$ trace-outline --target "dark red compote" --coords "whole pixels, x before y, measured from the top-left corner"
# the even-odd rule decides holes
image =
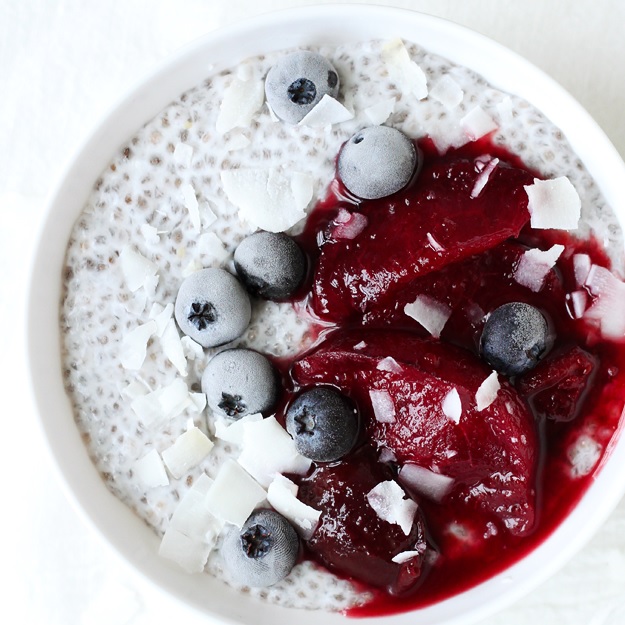
[[[407,187],[383,200],[355,200],[335,179],[329,198],[315,209],[300,240],[311,260],[310,312],[324,322],[314,349],[287,364],[290,389],[286,402],[302,390],[321,385],[335,387],[357,406],[361,424],[360,440],[352,451],[336,462],[314,463],[310,474],[300,480],[298,498],[322,512],[318,527],[306,544],[308,556],[373,593],[373,600],[350,615],[381,614],[426,606],[464,590],[505,569],[540,544],[569,513],[587,489],[618,428],[625,398],[625,352],[622,339],[602,336],[603,324],[587,312],[600,296],[583,280],[589,266],[610,267],[606,255],[593,240],[580,241],[564,231],[531,229],[526,186],[536,177],[513,156],[483,140],[440,156],[426,140],[419,145],[424,162]],[[485,361],[481,350],[482,332],[493,311],[511,302],[538,310],[546,322],[547,348],[541,348],[538,365],[520,374],[506,376]],[[368,499],[372,489],[384,481],[418,504],[408,528],[381,518]],[[556,243],[565,248],[542,282],[527,286],[517,271],[528,250],[548,250]],[[440,331],[427,330],[418,315],[410,315],[410,305],[421,297],[446,311]]]

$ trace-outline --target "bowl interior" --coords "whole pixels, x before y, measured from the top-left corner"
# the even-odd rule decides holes
[[[127,560],[150,581],[198,610],[230,622],[280,625],[297,621],[303,625],[318,624],[319,614],[256,604],[208,575],[188,576],[157,556],[158,538],[128,509],[109,492],[89,459],[73,419],[70,403],[64,391],[59,351],[60,339],[58,316],[65,248],[72,227],[94,183],[114,153],[129,136],[185,90],[238,61],[264,52],[311,44],[335,44],[372,39],[401,37],[477,71],[495,86],[528,99],[562,129],[613,208],[625,207],[625,188],[619,181],[624,180],[625,166],[612,145],[587,113],[564,91],[540,71],[510,51],[476,33],[431,16],[383,7],[328,5],[269,14],[208,35],[170,59],[120,102],[93,134],[72,161],[50,202],[32,269],[30,299],[39,305],[29,305],[28,337],[31,378],[43,428],[60,473],[70,495],[91,524]],[[591,488],[566,521],[538,548],[518,564],[468,592],[419,611],[418,623],[470,623],[517,599],[552,573],[580,548],[611,512],[625,490],[625,473],[618,469],[625,463],[625,442],[620,437]],[[396,624],[415,622],[415,614],[400,614],[385,619]],[[344,622],[341,615],[323,615],[327,625]]]

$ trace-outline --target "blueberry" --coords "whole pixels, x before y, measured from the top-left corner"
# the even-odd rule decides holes
[[[258,232],[244,239],[235,250],[234,257],[236,271],[249,292],[262,298],[273,301],[279,301],[287,299],[295,292],[304,279],[306,271],[306,259],[300,247],[293,239],[282,233]]]
[[[265,83],[266,98],[273,112],[282,120],[292,124],[297,124],[326,94],[336,99],[339,89],[339,81],[337,72],[329,61],[321,55],[310,51],[297,51],[280,58],[274,66],[268,72]]]
[[[480,350],[483,358],[498,372],[507,376],[514,376],[519,375],[533,368],[547,351],[550,343],[549,329],[547,321],[541,312],[529,304],[518,302],[511,302],[503,305],[493,311],[488,318],[481,335],[480,344]]]
[[[209,361],[202,376],[202,392],[206,394],[208,407],[215,413],[238,419],[246,415],[270,411],[278,397],[278,374],[268,359],[260,353],[247,349],[236,348],[222,351]]]
[[[240,530],[233,526],[226,535],[222,547],[222,554],[224,563],[234,581],[242,585],[253,587],[264,587],[273,585],[286,577],[295,565],[299,552],[299,538],[294,528],[283,516],[273,510],[261,509],[252,513]]]
[[[377,199],[391,195],[406,186],[415,171],[419,155],[411,139],[399,130],[386,126],[372,126],[364,129],[352,136],[343,146],[339,154],[337,168],[339,177],[347,189],[358,198],[367,199]]]
[[[316,462],[331,462],[339,459],[349,452],[355,444],[358,434],[359,425],[357,412],[351,405],[348,399],[336,390],[324,387],[316,387],[301,394],[291,403],[286,414],[286,429],[292,437],[300,454]]]
[[[175,318],[182,332],[204,347],[213,347],[227,343],[239,337],[248,326],[251,315],[251,303],[245,289],[235,277],[223,269],[211,268],[195,272],[185,279],[179,289],[175,305]]]

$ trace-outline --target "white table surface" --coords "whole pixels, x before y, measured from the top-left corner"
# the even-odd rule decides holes
[[[209,622],[150,587],[114,555],[69,504],[38,431],[26,379],[23,336],[24,290],[36,226],[42,218],[44,199],[68,159],[107,110],[138,79],[172,51],[208,31],[257,13],[311,3],[297,0],[1,0],[0,5],[0,259],[0,380],[6,406],[1,417],[4,423],[0,444],[0,464],[4,493],[0,523],[2,530],[0,623],[60,625],[137,625],[175,622],[196,625]],[[625,156],[625,0],[396,0],[387,4],[423,11],[464,24],[512,48],[553,76],[586,107]],[[479,625],[523,625],[535,622],[556,625],[602,625],[609,611],[625,604],[625,500],[595,537],[567,567],[526,598]],[[623,613],[609,623],[625,623]]]

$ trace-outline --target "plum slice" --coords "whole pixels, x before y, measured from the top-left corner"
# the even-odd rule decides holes
[[[538,452],[535,424],[527,406],[510,384],[502,378],[494,402],[478,411],[476,392],[492,372],[471,353],[463,349],[420,337],[410,332],[386,330],[355,330],[331,333],[317,349],[294,364],[292,374],[296,383],[302,386],[321,384],[333,385],[352,398],[360,409],[366,429],[366,438],[373,447],[392,455],[399,466],[409,463],[453,479],[454,487],[449,496],[460,506],[468,506],[488,514],[514,536],[530,533],[534,522],[535,468]],[[377,414],[372,402],[372,392],[384,392],[392,402],[391,413]],[[462,409],[459,416],[443,406],[449,395],[456,392]],[[396,362],[389,367],[389,357]]]
[[[314,278],[312,308],[320,317],[335,321],[357,318],[384,301],[391,301],[410,282],[453,263],[492,248],[510,237],[517,236],[529,219],[527,195],[523,187],[533,182],[533,176],[527,171],[500,163],[493,170],[486,185],[476,194],[475,188],[484,166],[483,160],[454,157],[453,161],[444,159],[425,166],[414,183],[405,190],[384,199],[360,202],[354,210],[366,218],[366,226],[354,239],[334,236],[339,225],[331,223],[325,234]]]

